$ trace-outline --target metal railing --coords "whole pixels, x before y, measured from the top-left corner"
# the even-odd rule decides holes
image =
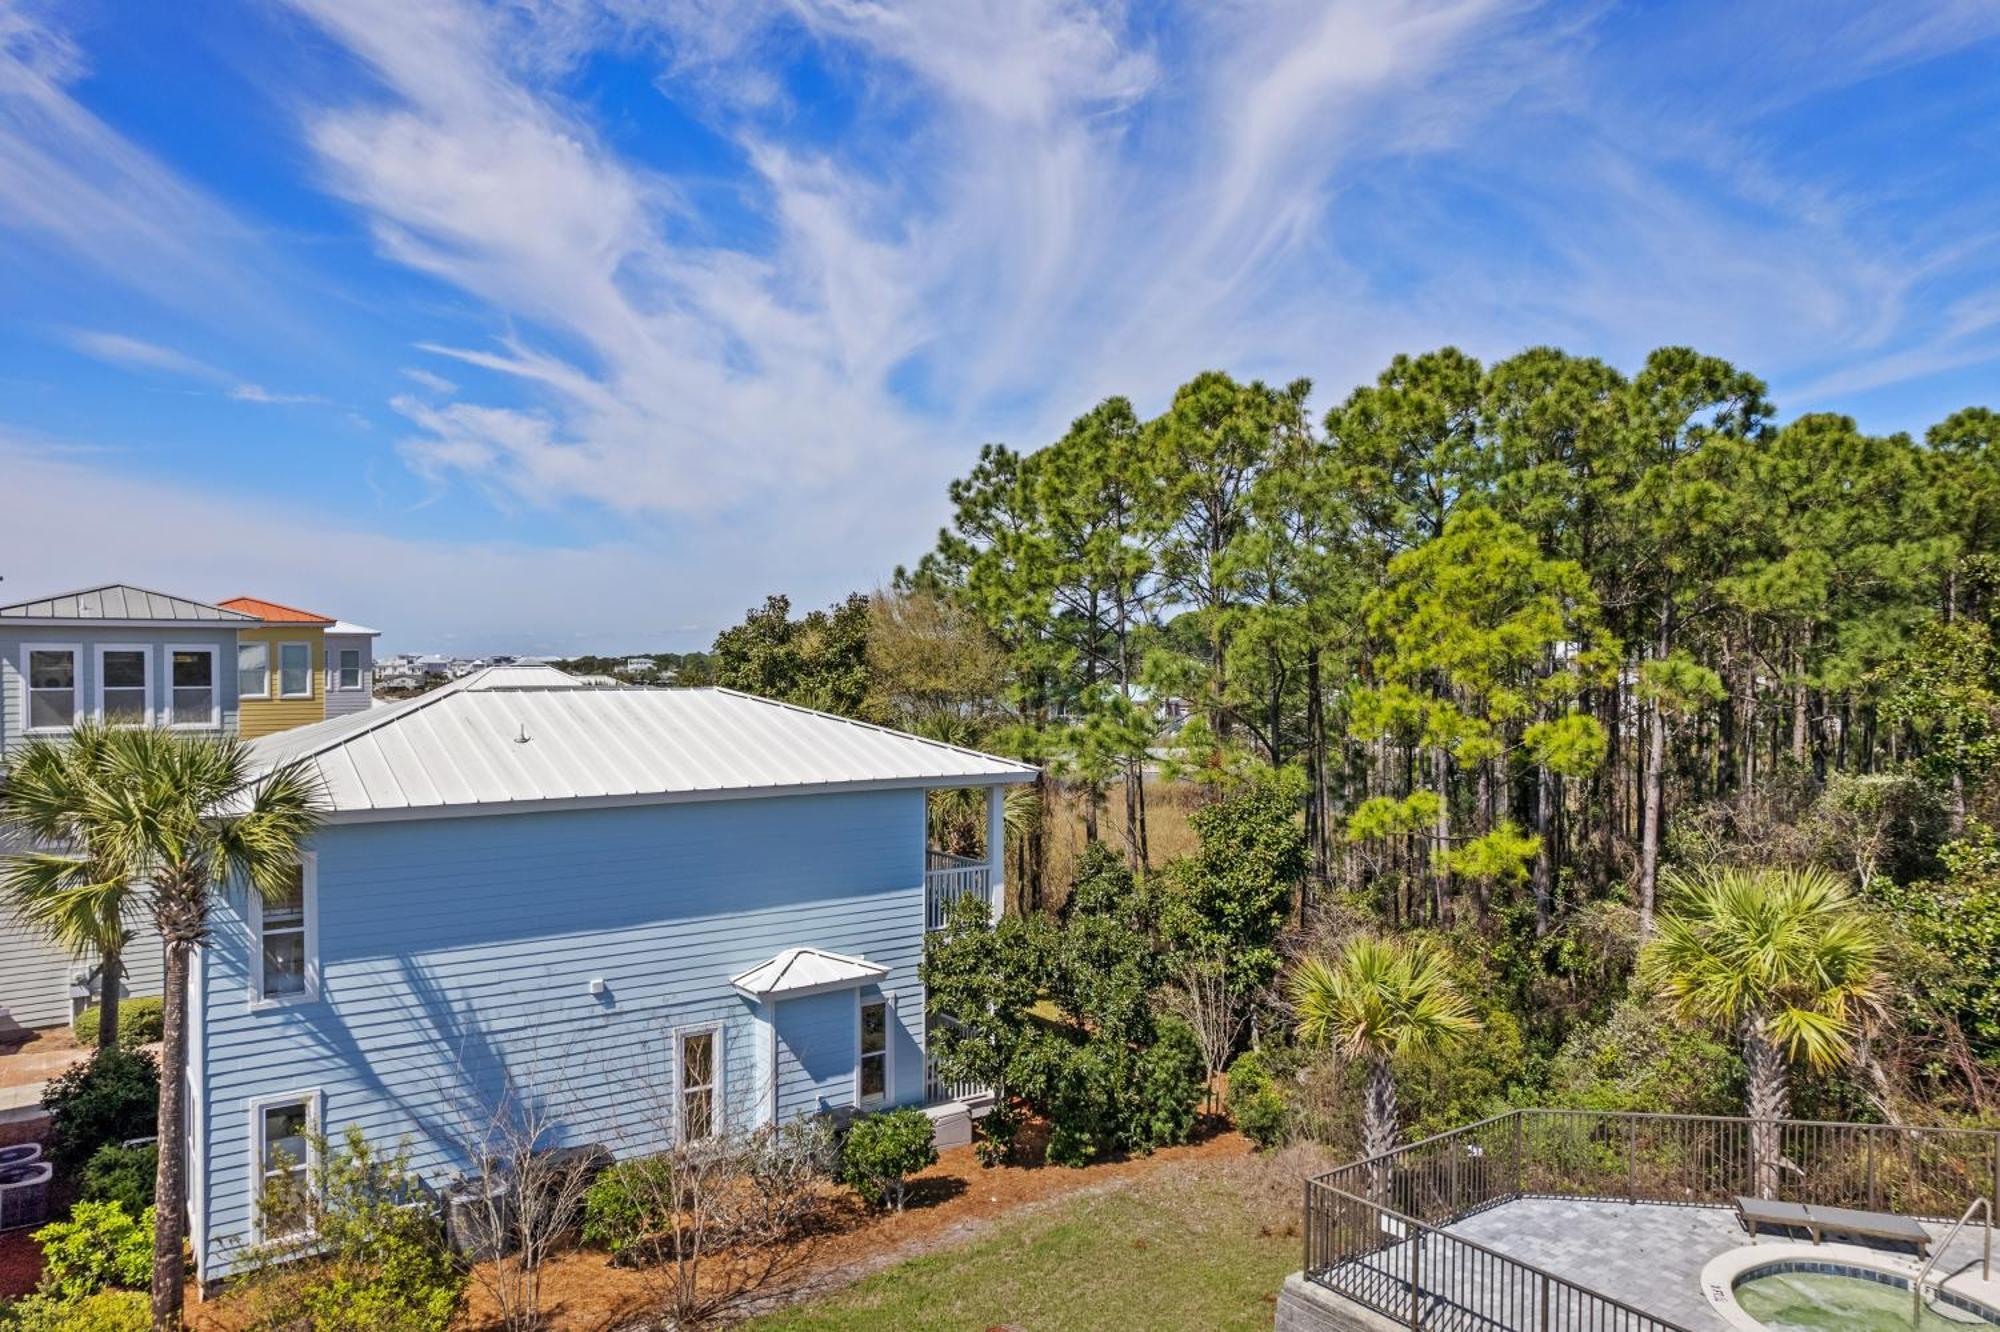
[[[987,862],[960,856],[934,849],[928,849],[925,880],[927,929],[943,929],[951,908],[961,897],[974,896],[991,907],[991,872]]]
[[[1984,1210],[1986,1218],[1982,1264],[1982,1280],[1990,1282],[1992,1277],[1992,1248],[1993,1214],[1990,1198],[1980,1197],[1968,1205],[1941,1242],[1925,1260],[1912,1284],[1913,1305],[1912,1324],[1920,1323],[1924,1304],[1925,1281],[1934,1266],[1940,1261],[1975,1213]],[[1948,1274],[1937,1283],[1940,1288],[1951,1278]]]
[[[1478,1211],[1517,1199],[1543,1197],[1723,1207],[1742,1195],[1874,1210],[1945,1222],[2000,1183],[2000,1135],[1992,1131],[1658,1114],[1529,1109],[1505,1113],[1317,1176],[1306,1185],[1306,1277],[1416,1329],[1602,1329],[1606,1332],[1674,1332],[1676,1325],[1441,1229]]]

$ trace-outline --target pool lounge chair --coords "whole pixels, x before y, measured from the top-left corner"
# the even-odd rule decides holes
[[[1914,1244],[1920,1257],[1926,1256],[1931,1237],[1925,1227],[1912,1219],[1891,1214],[1844,1208],[1801,1204],[1739,1196],[1735,1200],[1735,1208],[1744,1227],[1754,1239],[1763,1225],[1807,1230],[1814,1244],[1821,1243],[1825,1233]]]

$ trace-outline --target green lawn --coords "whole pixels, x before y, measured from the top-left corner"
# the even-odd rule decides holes
[[[1116,1191],[1071,1200],[996,1227],[967,1244],[891,1267],[832,1297],[748,1324],[758,1332],[879,1332],[883,1329],[984,1332],[996,1326],[1046,1332],[1062,1329],[1242,1329],[1269,1332],[1280,1282],[1301,1263],[1295,1197],[1289,1208],[1279,1200],[1297,1190],[1272,1186],[1261,1161],[1240,1160],[1169,1167]]]

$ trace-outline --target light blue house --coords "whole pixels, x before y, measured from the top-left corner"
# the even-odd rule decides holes
[[[419,1171],[443,1186],[504,1135],[537,1130],[546,1143],[601,1144],[620,1154],[838,1108],[929,1104],[943,1134],[966,1130],[968,1109],[928,1080],[921,949],[947,898],[969,893],[1000,901],[1001,793],[1034,773],[1014,762],[724,690],[587,689],[548,667],[493,668],[427,696],[256,741],[262,761],[307,760],[323,780],[330,815],[313,842],[295,898],[277,908],[240,895],[221,911],[194,970],[190,1213],[203,1281],[228,1276],[235,1248],[256,1238],[256,1199],[313,1126],[336,1138],[352,1124],[381,1145],[407,1141]],[[926,791],[975,786],[988,791],[989,862],[959,861],[927,850]]]

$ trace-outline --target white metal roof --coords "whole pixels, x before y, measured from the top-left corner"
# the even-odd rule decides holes
[[[842,787],[874,788],[1013,784],[1032,780],[1036,770],[1018,762],[725,689],[593,689],[550,667],[491,667],[425,695],[261,738],[251,748],[266,767],[302,759],[315,767],[331,814],[363,818],[494,812],[550,802],[623,804],[784,794]]]
[[[862,958],[810,947],[795,947],[784,950],[765,962],[731,978],[731,985],[746,996],[759,1000],[792,998],[865,984],[887,977],[891,968]]]
[[[379,630],[340,620],[325,628],[324,633],[330,635],[367,636],[374,637],[381,635]]]

